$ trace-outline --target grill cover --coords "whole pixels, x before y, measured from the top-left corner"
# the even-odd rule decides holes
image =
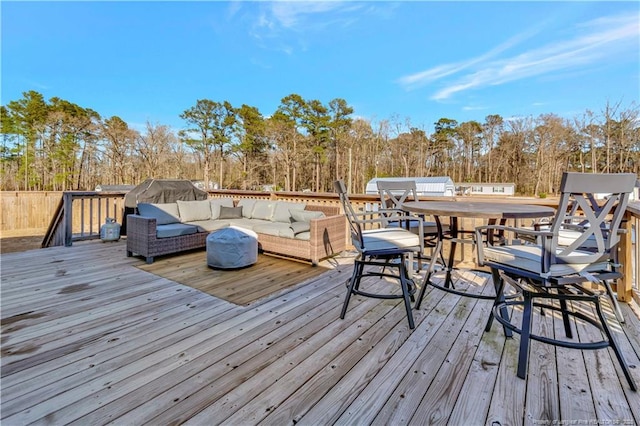
[[[135,209],[138,203],[171,203],[180,200],[186,201],[205,200],[208,198],[208,193],[194,186],[192,182],[188,180],[155,179],[150,178],[138,185],[126,194],[124,203],[126,207]]]

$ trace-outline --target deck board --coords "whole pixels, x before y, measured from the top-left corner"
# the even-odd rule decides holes
[[[222,278],[204,264],[203,252],[163,258],[154,268],[138,258],[126,258],[124,243],[84,242],[72,246],[2,254],[2,290],[1,420],[3,424],[213,424],[493,424],[539,424],[542,419],[627,424],[640,424],[640,396],[630,390],[610,349],[583,351],[558,348],[532,341],[529,372],[525,381],[516,377],[519,336],[506,340],[497,322],[488,333],[483,328],[492,303],[428,289],[420,311],[414,311],[416,330],[410,331],[401,301],[353,297],[344,320],[338,318],[351,268],[349,254],[322,264],[323,269],[307,275],[298,263],[266,258],[259,268],[244,268]],[[640,321],[637,306],[622,305],[627,322],[613,327],[636,380],[640,383]],[[248,297],[238,305],[183,284],[178,281],[221,286],[227,295]],[[457,287],[471,286],[476,291],[492,292],[485,275],[465,273],[458,277]],[[552,314],[533,324],[538,332],[555,335],[565,331]],[[574,320],[580,340],[596,339],[599,332]],[[384,280],[369,277],[364,284],[378,290],[388,287]]]

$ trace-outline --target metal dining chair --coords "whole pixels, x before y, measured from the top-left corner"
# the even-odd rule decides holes
[[[619,236],[619,229],[627,204],[629,196],[635,186],[636,174],[604,174],[564,173],[561,182],[561,196],[556,215],[547,229],[537,230],[496,225],[481,226],[476,229],[478,242],[483,232],[500,230],[518,235],[527,234],[534,243],[517,241],[503,245],[492,245],[490,241],[477,245],[478,263],[490,267],[494,272],[494,279],[500,280],[493,309],[486,327],[488,331],[494,318],[510,330],[521,334],[517,376],[525,379],[529,353],[529,341],[534,340],[562,347],[581,349],[598,349],[611,347],[632,390],[637,389],[626,362],[611,330],[601,304],[602,296],[614,299],[609,281],[620,278],[621,274],[614,263]],[[540,312],[560,312],[567,339],[532,334],[532,325],[536,312],[535,308],[540,308]],[[578,342],[574,340],[570,318],[574,318],[601,329],[603,340],[595,342]],[[508,306],[522,306],[522,321],[520,326],[516,326],[503,314]],[[513,286],[522,293],[522,300],[504,300],[503,293],[506,284]],[[571,239],[561,238],[561,232],[567,229],[566,224],[581,224],[571,229],[574,233]],[[589,309],[584,309],[586,304],[595,307],[596,315],[589,315]],[[605,287],[601,292],[594,284]],[[603,195],[602,201],[598,201],[598,195]]]
[[[379,180],[376,182],[381,204],[385,209],[392,209],[387,213],[383,213],[382,217],[385,227],[395,227],[402,226],[414,233],[422,237],[421,242],[421,249],[417,256],[418,264],[418,268],[421,269],[423,260],[431,260],[431,256],[435,253],[441,256],[440,262],[443,266],[445,262],[442,256],[442,250],[436,250],[439,240],[438,226],[443,226],[443,233],[448,232],[449,226],[440,224],[435,221],[428,221],[424,215],[413,215],[408,221],[407,218],[408,213],[402,207],[403,203],[410,201],[419,201],[416,184],[415,180],[395,180],[391,181]],[[430,249],[431,253],[428,257],[424,254],[425,248]]]
[[[401,226],[393,228],[385,228],[386,220],[380,215],[391,214],[391,209],[385,209],[374,212],[356,212],[350,200],[343,180],[339,180],[334,183],[335,190],[338,194],[348,221],[353,246],[359,252],[354,261],[353,273],[347,284],[347,291],[340,317],[344,320],[352,294],[381,299],[403,299],[410,329],[415,328],[411,304],[416,287],[409,275],[407,267],[407,262],[410,255],[417,252],[421,249],[421,241],[417,234],[411,232]],[[362,277],[375,276],[395,280],[400,284],[400,293],[372,293],[361,288]]]

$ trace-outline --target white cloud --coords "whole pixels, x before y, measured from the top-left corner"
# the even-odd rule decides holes
[[[472,58],[467,61],[457,63],[441,65],[435,67],[418,73],[402,77],[397,81],[402,85],[410,89],[422,86],[431,82],[462,71],[475,65],[485,63],[494,57],[514,46],[525,39],[532,37],[534,34],[533,30],[518,35],[510,39],[481,56]]]
[[[311,1],[271,1],[269,2],[260,2],[259,13],[250,32],[253,37],[260,42],[263,48],[279,50],[289,54],[297,50],[306,50],[310,44],[313,36],[320,33],[328,28],[348,28],[358,21],[372,15],[386,20],[397,6],[393,3],[379,2],[323,1],[319,2]]]
[[[308,17],[335,11],[343,8],[343,2],[273,2],[270,6],[271,13],[277,24],[285,28],[296,29],[304,25],[308,24]]]
[[[579,34],[571,39],[554,41],[541,47],[508,57],[500,58],[500,54],[517,45],[522,39],[531,37],[533,33],[524,33],[491,50],[485,54],[463,62],[440,65],[417,73],[402,77],[397,81],[409,90],[440,80],[445,83],[444,87],[430,96],[433,100],[445,100],[458,93],[468,90],[494,85],[499,85],[518,80],[552,73],[560,71],[573,70],[591,66],[600,66],[603,62],[630,55],[638,55],[638,41],[640,37],[640,22],[637,16],[620,15],[604,17],[577,25],[575,29]]]
[[[489,108],[485,106],[465,106],[461,109],[464,111],[479,111],[486,110]]]

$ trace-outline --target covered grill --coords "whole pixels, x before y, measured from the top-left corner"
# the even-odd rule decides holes
[[[128,214],[135,214],[138,203],[171,203],[180,200],[188,201],[201,200],[206,200],[208,197],[208,193],[196,187],[191,181],[183,179],[159,179],[149,178],[132,189],[125,195],[124,206],[124,216],[122,222],[123,225],[122,234],[126,236],[126,218]]]

